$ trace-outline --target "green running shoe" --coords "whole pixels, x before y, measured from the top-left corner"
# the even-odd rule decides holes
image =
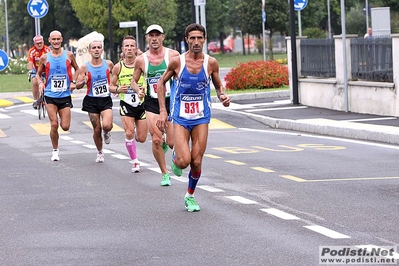
[[[169,173],[165,173],[167,174],[163,174],[162,180],[161,182],[161,186],[171,186],[170,175]]]
[[[169,148],[166,142],[162,142],[162,147],[164,154],[168,151]]]
[[[186,209],[190,212],[196,212],[200,211],[200,207],[194,198],[195,197],[185,197],[185,205]]]
[[[176,157],[174,152],[173,152],[171,164],[171,168],[174,174],[179,177],[182,175],[183,170],[176,166],[174,162],[174,161]]]

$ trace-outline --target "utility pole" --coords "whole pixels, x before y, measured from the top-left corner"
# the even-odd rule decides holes
[[[114,50],[113,33],[112,16],[112,5],[111,0],[108,0],[108,16],[109,22],[108,20],[109,28],[109,44],[111,61],[114,62],[115,62]]]

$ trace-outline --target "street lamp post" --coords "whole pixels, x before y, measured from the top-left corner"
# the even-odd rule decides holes
[[[6,47],[7,55],[10,56],[9,40],[8,27],[8,15],[7,0],[4,0],[5,6],[5,18],[6,34]],[[0,0],[0,4],[1,2],[1,0]]]
[[[111,0],[108,0],[108,18],[109,34],[109,38],[110,54],[110,58],[112,62],[115,62],[114,50],[113,33],[112,16],[112,4]]]
[[[330,8],[330,0],[327,0],[327,4],[328,16],[328,38],[332,38],[331,33],[331,23]]]

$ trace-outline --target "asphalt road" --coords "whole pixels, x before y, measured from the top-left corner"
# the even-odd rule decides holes
[[[0,265],[319,265],[319,248],[323,246],[390,246],[399,244],[398,221],[398,146],[313,135],[273,129],[237,113],[215,107],[209,133],[208,146],[204,159],[204,168],[196,195],[202,211],[190,214],[185,210],[183,199],[187,184],[187,168],[181,178],[173,177],[171,187],[160,187],[161,175],[152,155],[150,141],[138,145],[139,158],[143,164],[141,174],[131,174],[118,111],[114,110],[114,129],[111,144],[106,146],[105,164],[94,163],[96,156],[87,114],[79,111],[80,99],[74,99],[71,130],[60,137],[60,162],[50,162],[51,148],[48,132],[48,120],[39,120],[29,104],[1,109],[0,128],[4,134],[0,139],[0,192]],[[170,150],[166,155],[168,163],[171,158]]]

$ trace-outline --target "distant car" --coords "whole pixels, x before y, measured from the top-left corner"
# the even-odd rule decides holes
[[[221,45],[217,42],[210,42],[208,45],[208,53],[210,54],[215,53],[219,53],[221,49],[220,46]],[[224,53],[231,53],[233,49],[229,46],[228,45],[224,45]]]

